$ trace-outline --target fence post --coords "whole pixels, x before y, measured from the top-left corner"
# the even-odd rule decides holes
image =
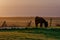
[[[50,26],[52,26],[52,18],[50,18]]]

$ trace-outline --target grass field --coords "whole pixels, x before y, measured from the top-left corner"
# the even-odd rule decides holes
[[[45,18],[47,22],[48,21],[50,27],[50,18],[54,19],[52,21],[52,27],[44,28],[39,28],[41,27],[35,28],[35,20],[34,22],[35,18],[33,17],[0,17],[0,28],[1,26],[5,20],[7,25],[7,26],[12,27],[12,26],[15,27],[13,26],[19,27],[27,27],[27,28],[23,29],[12,29],[14,28],[7,30],[9,29],[2,29],[4,30],[0,29],[0,40],[60,40],[60,26],[59,27],[55,25],[58,24],[60,25],[60,21],[60,17],[45,17],[44,20]],[[27,26],[27,25],[31,19],[32,22],[31,25],[30,29],[29,26],[28,28]],[[57,27],[58,27],[58,28],[57,29]]]
[[[11,29],[7,30],[7,29],[0,30],[0,40],[60,40],[60,28],[27,28],[23,29]]]

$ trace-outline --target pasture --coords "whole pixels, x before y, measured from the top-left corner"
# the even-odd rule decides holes
[[[60,40],[60,28],[25,28],[21,29],[1,29],[0,32],[0,40]]]
[[[35,25],[35,18],[33,17],[0,17],[0,28],[1,28],[1,26],[4,22],[5,21],[6,21],[7,27],[12,27],[12,28],[11,30],[10,28],[8,29],[0,29],[0,36],[0,40],[60,40],[60,17],[44,17],[45,20],[48,21],[49,25],[48,26],[50,27],[47,28],[42,27],[44,28],[37,27],[39,28],[36,28]],[[29,26],[27,26],[30,20],[32,21],[30,28]],[[52,18],[52,20],[51,27],[50,25],[50,18]],[[23,27],[21,29],[17,28],[18,29],[13,28],[14,27]],[[57,24],[58,24],[58,25],[57,26]],[[6,27],[6,26],[5,25],[5,27]],[[24,27],[26,28],[23,28]]]

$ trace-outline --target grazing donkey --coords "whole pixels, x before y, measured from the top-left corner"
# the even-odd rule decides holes
[[[40,25],[40,27],[42,27],[44,23],[45,28],[46,27],[48,27],[48,23],[44,18],[36,16],[35,19],[35,24],[37,29],[39,23]]]

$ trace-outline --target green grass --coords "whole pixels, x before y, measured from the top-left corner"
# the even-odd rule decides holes
[[[37,36],[37,35],[39,36],[41,34],[45,36],[45,38],[53,38],[53,39],[57,39],[60,40],[60,28],[50,28],[50,29],[49,28],[25,28],[25,29],[9,29],[8,31],[7,29],[3,29],[3,30],[1,29],[0,32],[16,32],[20,34],[20,33],[26,33],[26,35],[32,35],[33,36],[34,35]],[[43,39],[27,38],[26,36],[25,38],[21,38],[21,36],[18,36],[17,39],[19,39],[19,37],[20,37],[20,39],[24,40],[25,39],[25,40],[43,40]],[[14,38],[16,38],[16,36],[14,36]],[[10,36],[11,38],[13,37]],[[32,35],[32,34],[34,34]],[[1,37],[1,36],[0,37]],[[8,38],[8,37],[7,38]]]

